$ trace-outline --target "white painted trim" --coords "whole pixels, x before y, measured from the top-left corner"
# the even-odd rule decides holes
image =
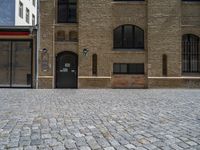
[[[111,79],[113,77],[107,76],[80,76],[77,78],[86,79],[84,78],[93,79],[93,78],[96,79]]]
[[[148,77],[148,79],[200,79],[200,77],[188,76],[186,77]]]
[[[55,78],[52,76],[38,76],[38,78]]]

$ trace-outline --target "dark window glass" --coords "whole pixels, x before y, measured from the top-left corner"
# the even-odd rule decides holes
[[[200,73],[200,47],[199,49],[200,42],[199,37],[194,35],[188,34],[186,35],[184,35],[182,41],[183,44],[182,49],[182,67],[183,73]]]
[[[123,39],[122,34],[122,25],[120,28],[119,26],[116,30],[115,28],[114,35],[114,46],[117,47],[122,47],[122,37]]]
[[[142,48],[140,49],[144,48],[144,31],[139,28],[140,27],[135,27],[134,34],[135,38],[134,36],[135,43],[134,44],[136,48]]]
[[[58,23],[75,23],[77,20],[77,4],[76,0],[58,0]]]
[[[113,66],[113,73],[116,74],[144,74],[144,64],[127,64],[119,63],[115,63]]]
[[[114,49],[144,49],[144,31],[140,28],[136,26],[132,25],[124,25],[119,27],[114,30]]]
[[[97,76],[97,55],[95,54],[93,54],[92,59],[92,74],[95,76]]]
[[[128,71],[128,65],[126,64],[120,64],[120,71],[122,74],[126,74]]]
[[[19,15],[22,19],[23,17],[23,4],[20,0],[19,5]]]
[[[134,40],[133,33],[133,29],[131,25],[126,25],[128,26],[124,26],[124,46],[128,48],[132,48],[134,46],[133,43],[134,43],[133,38]]]
[[[184,1],[189,1],[200,2],[200,0],[181,0]]]
[[[26,21],[29,25],[30,19],[30,12],[28,8],[26,8]]]
[[[32,0],[33,7],[34,6],[36,5],[36,0]]]
[[[32,24],[34,27],[35,23],[35,16],[36,15],[32,14]]]
[[[146,1],[144,0],[113,0],[116,1]]]

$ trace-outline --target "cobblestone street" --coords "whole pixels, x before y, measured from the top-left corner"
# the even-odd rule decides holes
[[[123,150],[127,149],[146,150],[180,150],[184,149],[195,150],[200,150],[200,90],[185,90],[181,89],[175,90],[166,89],[160,90],[155,89],[153,90],[110,90],[112,89],[104,90],[35,90],[13,89],[0,89],[0,149],[26,150],[45,149],[53,149],[58,150],[67,149],[74,150],[78,149],[83,150],[94,150],[98,149],[113,150]]]

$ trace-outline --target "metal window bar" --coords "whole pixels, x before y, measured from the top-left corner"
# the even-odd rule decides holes
[[[191,35],[186,35],[188,36],[184,37],[183,42],[183,55],[182,53],[183,61],[183,65],[182,63],[183,69],[183,73],[200,73],[200,57],[199,40],[198,38]]]

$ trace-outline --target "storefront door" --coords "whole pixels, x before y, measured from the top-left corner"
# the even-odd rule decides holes
[[[32,42],[30,41],[14,41],[10,40],[2,41],[1,39],[0,44],[0,87],[32,87]]]

